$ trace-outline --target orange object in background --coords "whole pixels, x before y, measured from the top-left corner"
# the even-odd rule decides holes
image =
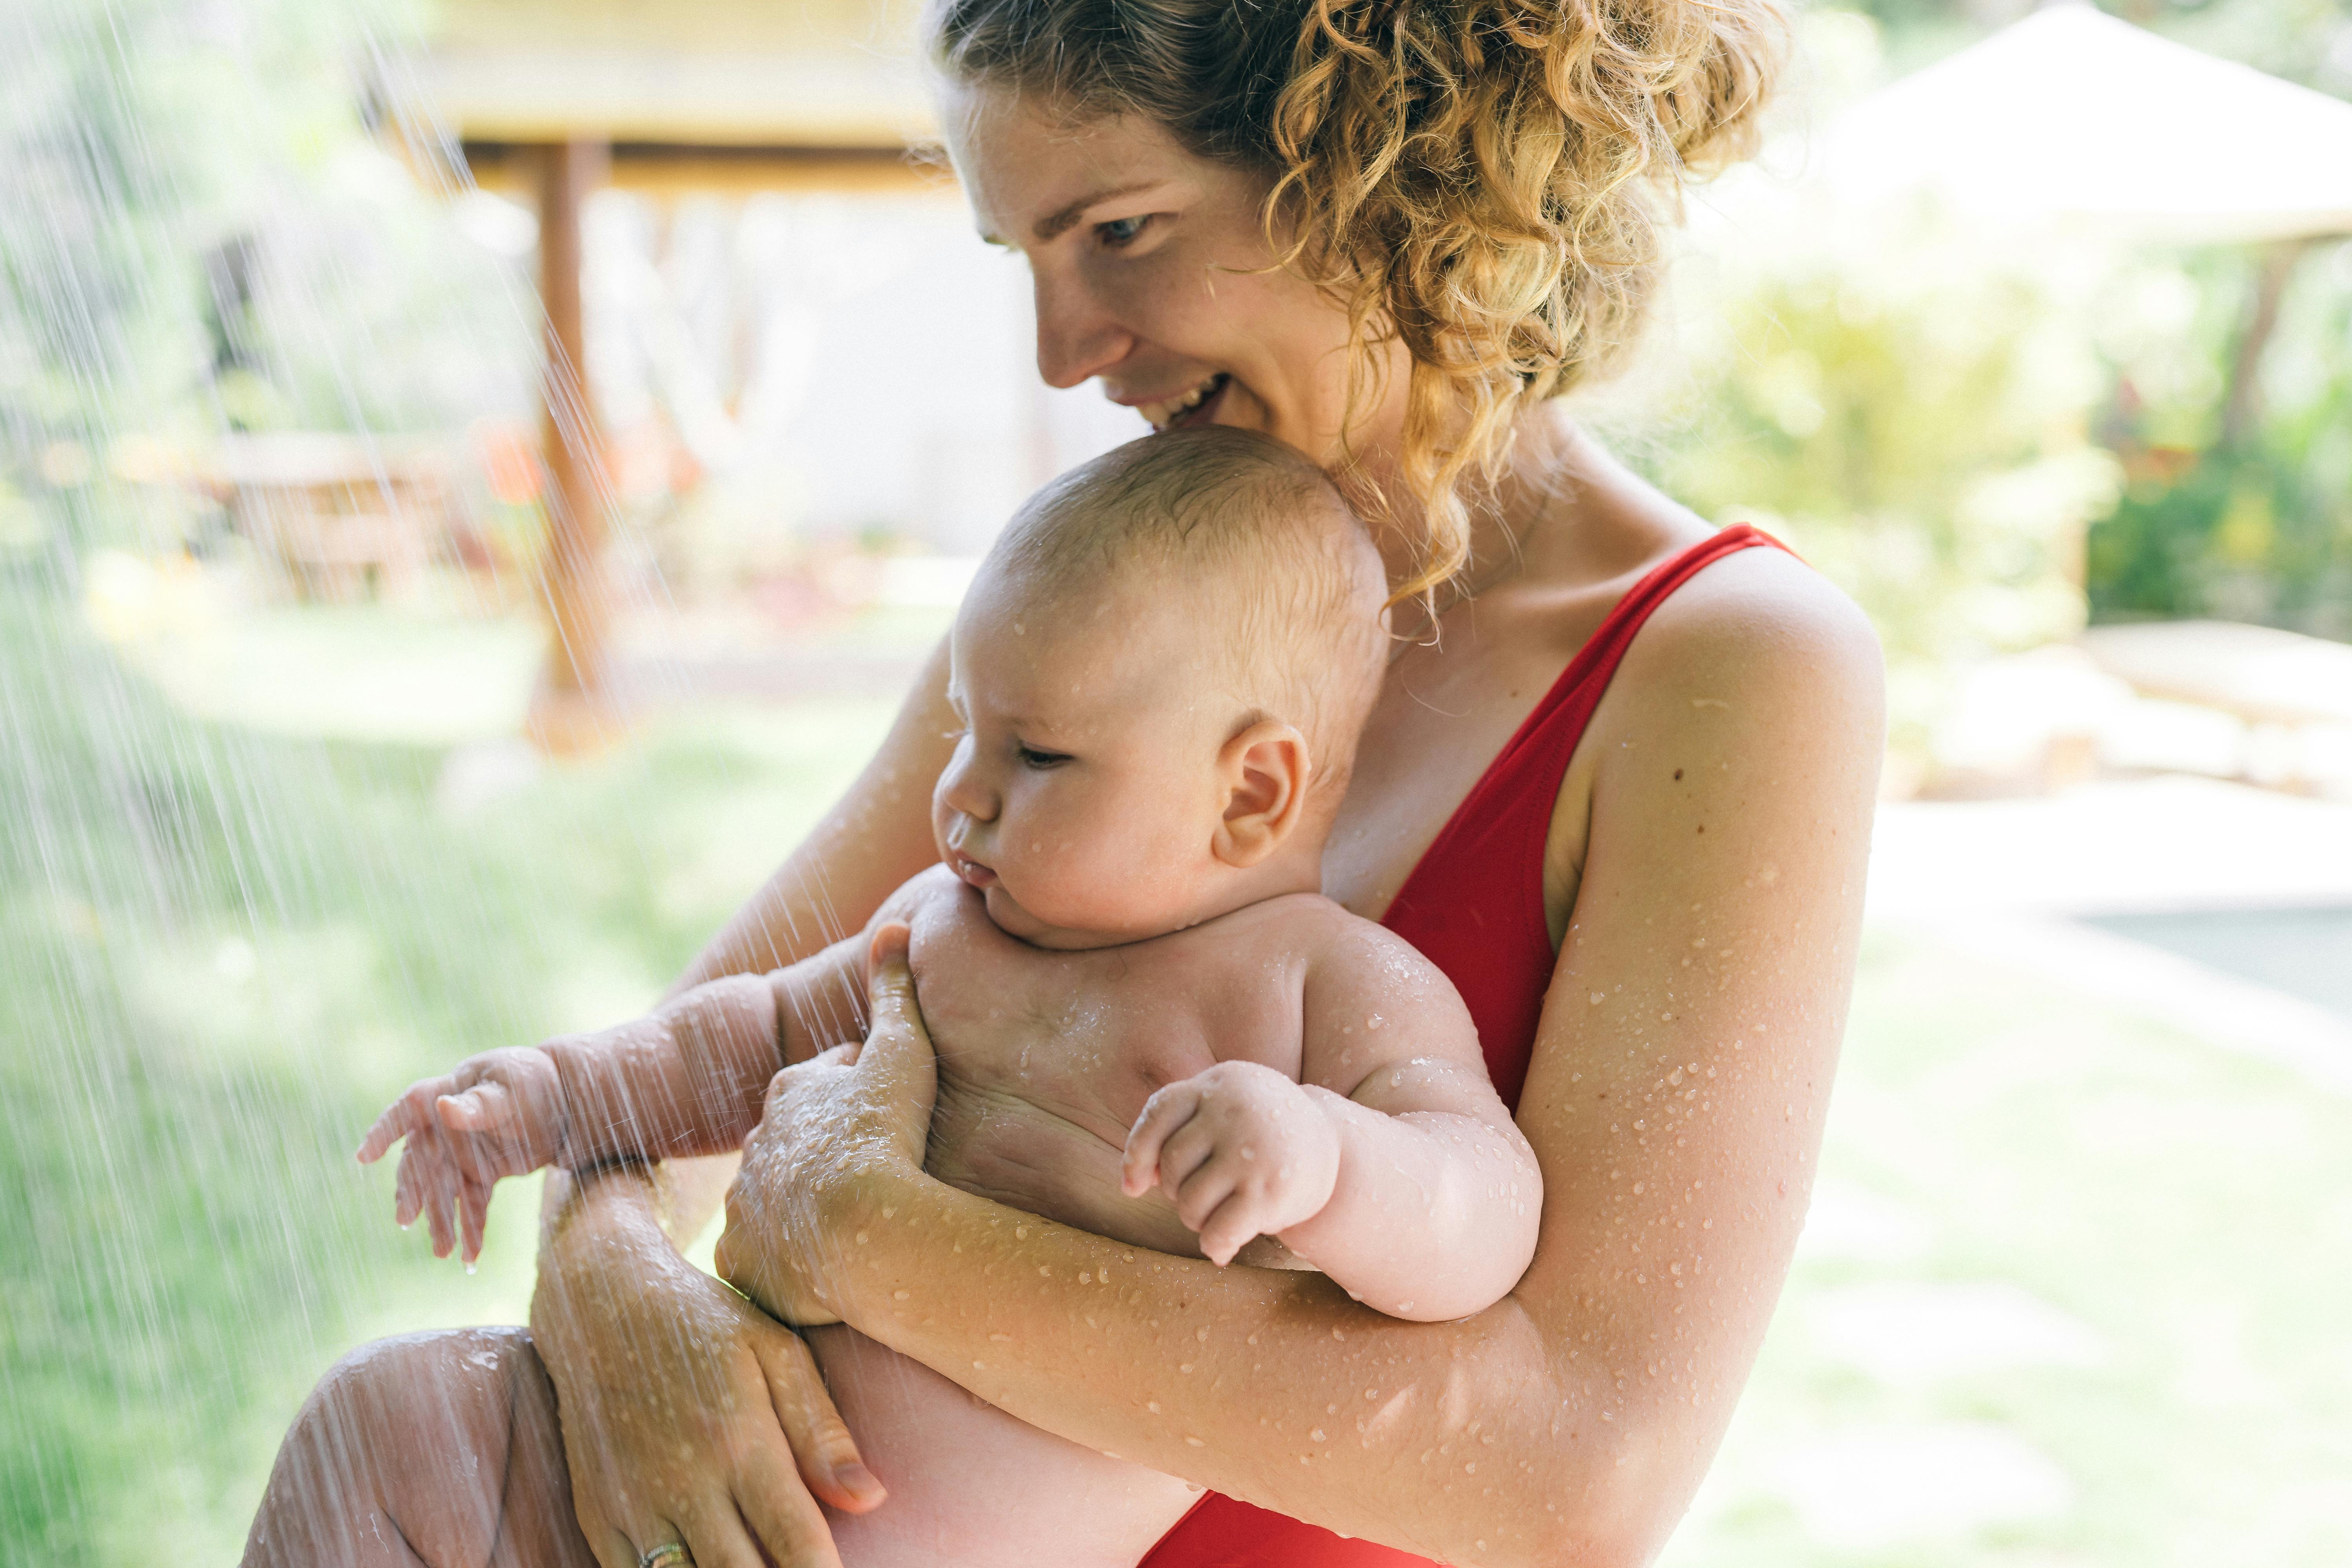
[[[468,435],[474,445],[493,499],[505,505],[527,505],[540,500],[544,486],[544,470],[535,433],[520,422],[482,419],[470,426]]]

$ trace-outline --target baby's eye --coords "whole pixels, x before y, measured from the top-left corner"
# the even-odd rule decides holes
[[[1120,248],[1131,243],[1148,226],[1153,215],[1142,215],[1103,222],[1095,226],[1096,234],[1108,248]]]
[[[1017,756],[1024,766],[1034,771],[1046,771],[1072,760],[1067,754],[1044,751],[1023,745],[1017,749]]]

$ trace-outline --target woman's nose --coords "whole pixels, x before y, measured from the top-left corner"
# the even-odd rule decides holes
[[[1041,269],[1034,281],[1038,366],[1042,379],[1054,388],[1073,388],[1123,359],[1133,346],[1133,337],[1105,311],[1078,279],[1050,275]]]

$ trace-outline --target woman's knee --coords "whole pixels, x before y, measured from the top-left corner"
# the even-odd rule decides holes
[[[503,1450],[517,1390],[541,1378],[526,1330],[506,1328],[457,1330],[402,1335],[371,1342],[346,1354],[324,1375],[297,1422],[331,1431],[340,1440],[368,1448],[383,1448],[406,1462],[431,1465],[436,1454],[477,1453],[486,1438]]]
[[[486,1562],[498,1537],[519,1419],[535,1432],[548,1424],[534,1406],[545,1401],[545,1381],[526,1332],[518,1328],[419,1333],[375,1342],[352,1352],[329,1370],[305,1403],[281,1448],[248,1548],[247,1563]]]

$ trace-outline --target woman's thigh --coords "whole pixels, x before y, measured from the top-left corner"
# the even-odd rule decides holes
[[[595,1568],[574,1518],[552,1384],[523,1329],[477,1329],[404,1336],[365,1345],[332,1367],[306,1404],[280,1450],[247,1544],[246,1568],[316,1563],[320,1568]]]

